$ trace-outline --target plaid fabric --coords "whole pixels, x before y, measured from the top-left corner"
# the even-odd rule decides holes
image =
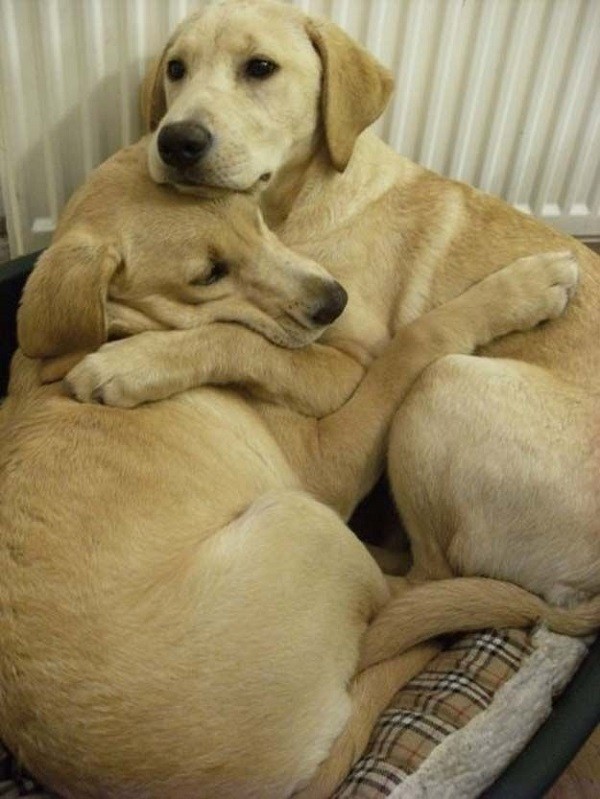
[[[397,693],[389,708],[381,717],[373,732],[367,753],[355,766],[335,795],[335,799],[379,799],[388,795],[405,777],[414,772],[444,738],[461,727],[490,704],[497,689],[518,670],[523,660],[531,651],[529,634],[523,631],[503,630],[462,636],[432,661],[428,667]],[[0,744],[0,799],[16,799],[23,796],[32,799],[54,799],[54,795],[47,792],[18,767],[14,759]]]
[[[532,649],[528,633],[520,630],[503,630],[479,633],[461,637],[432,661],[428,667],[397,693],[389,707],[380,718],[374,730],[365,756],[358,762],[335,794],[335,799],[378,799],[389,795],[396,786],[417,769],[440,742],[489,706],[498,688],[517,671]]]

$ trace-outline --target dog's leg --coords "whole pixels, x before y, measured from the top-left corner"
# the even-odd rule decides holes
[[[479,346],[511,331],[528,329],[542,320],[560,315],[577,280],[577,267],[571,254],[563,253],[541,255],[521,259],[488,277],[460,296],[424,315],[400,331],[385,351],[373,364],[351,399],[337,412],[305,429],[303,442],[297,431],[288,431],[281,425],[272,427],[281,438],[287,435],[297,437],[288,447],[284,441],[282,448],[289,453],[294,469],[315,496],[347,518],[358,501],[371,489],[382,469],[390,425],[395,411],[421,373],[433,362],[450,353],[471,353]]]
[[[19,398],[27,396],[38,389],[41,385],[40,376],[40,361],[26,357],[21,350],[17,350],[13,356],[10,368],[10,376],[7,395],[10,397],[14,396]]]
[[[261,496],[207,543],[191,585],[205,607],[197,613],[198,641],[210,643],[211,657],[222,651],[222,667],[214,669],[215,688],[225,699],[225,715],[238,717],[238,725],[223,742],[244,749],[248,736],[255,741],[253,759],[245,764],[245,774],[238,763],[236,775],[260,785],[261,775],[278,774],[283,786],[286,771],[292,788],[310,781],[322,762],[333,761],[336,779],[341,779],[367,743],[374,722],[397,690],[427,663],[438,648],[427,645],[401,657],[395,665],[384,664],[367,674],[355,677],[360,639],[372,617],[390,600],[387,582],[366,550],[335,513],[302,492],[276,489]],[[259,791],[252,796],[288,796],[288,792]],[[238,796],[233,792],[205,792],[205,796]],[[243,712],[231,711],[242,700]],[[263,713],[264,720],[256,731],[256,721]],[[327,790],[313,795],[328,797]],[[335,744],[342,730],[346,736]],[[201,670],[196,679],[205,680]]]
[[[34,402],[37,398],[41,389],[43,389],[40,377],[40,361],[35,359],[27,358],[19,348],[13,356],[10,369],[10,376],[7,395],[2,403],[0,420],[3,421],[8,420],[14,409],[18,413],[28,401]]]
[[[385,575],[404,575],[409,571],[411,564],[410,552],[402,552],[391,550],[375,545],[366,543],[365,545],[372,556]]]
[[[352,706],[350,718],[344,730],[336,740],[329,754],[307,786],[294,794],[294,799],[328,799],[347,775],[352,767],[364,753],[377,720],[399,690],[426,666],[441,650],[441,645],[434,643],[415,647],[401,656],[378,664],[364,671],[356,677],[350,687]]]
[[[143,402],[156,401],[201,385],[239,384],[245,386],[254,395],[314,418],[325,416],[340,407],[354,391],[364,374],[364,367],[346,354],[326,345],[313,344],[301,349],[288,349],[274,345],[259,334],[239,326],[216,323],[199,329],[182,331],[148,331],[101,347],[99,351],[88,356],[68,374],[65,384],[70,394],[84,403],[92,401],[119,407],[133,407]]]
[[[419,530],[420,534],[412,537],[410,551],[412,561],[408,573],[411,579],[418,581],[441,579],[452,577],[454,573],[437,535],[431,529],[438,509],[432,509],[431,517],[422,518],[414,515],[412,506],[402,510],[403,523],[406,529]],[[434,530],[441,529],[437,526]]]
[[[397,414],[392,431],[389,455],[390,482],[412,542],[417,573],[432,577],[447,577],[447,571],[428,565],[431,554],[457,574],[490,576],[510,580],[555,602],[575,600],[600,591],[600,419],[596,399],[538,367],[507,360],[453,356],[439,361],[424,375]]]

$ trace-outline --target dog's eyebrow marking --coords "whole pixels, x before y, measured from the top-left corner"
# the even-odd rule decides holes
[[[227,40],[228,49],[235,48],[236,52],[254,53],[260,46],[259,40],[252,32],[237,31],[233,35],[229,25],[223,23],[215,33],[214,42],[215,47],[219,47],[223,38],[227,36]]]
[[[201,47],[196,37],[184,34],[173,41],[172,45],[167,51],[166,56],[166,60],[177,57],[184,59],[192,60],[197,58],[201,58],[204,48]]]

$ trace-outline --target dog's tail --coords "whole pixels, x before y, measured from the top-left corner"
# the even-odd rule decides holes
[[[344,729],[334,743],[328,755],[306,786],[293,794],[293,799],[329,799],[365,750],[374,727],[379,717],[391,701],[396,692],[424,668],[431,659],[442,649],[440,643],[428,643],[414,647],[400,656],[377,664],[363,671],[355,677],[349,688],[352,704],[350,717]]]
[[[389,602],[372,622],[363,636],[358,673],[350,687],[352,710],[348,722],[326,758],[308,784],[294,795],[294,799],[326,799],[330,797],[365,750],[376,721],[396,692],[425,667],[441,648],[438,642],[421,643],[440,635],[496,627],[528,627],[541,621],[555,632],[577,636],[587,634],[600,627],[600,596],[571,608],[554,607],[533,594],[513,584],[485,578],[470,577],[439,580],[412,585],[398,577],[397,584],[405,589]]]
[[[552,606],[537,596],[513,584],[486,578],[464,577],[425,582],[406,589],[387,604],[368,627],[362,641],[359,671],[394,656],[419,643],[439,635],[483,629],[490,627],[527,627],[537,623],[544,623],[554,632],[576,636],[589,634],[600,627],[600,595],[570,608]]]

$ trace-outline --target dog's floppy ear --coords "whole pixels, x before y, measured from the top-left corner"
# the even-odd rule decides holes
[[[161,57],[153,59],[150,63],[142,83],[140,94],[140,103],[142,119],[146,132],[152,132],[157,128],[160,121],[166,112],[166,96],[164,88],[164,65],[165,57],[164,52]]]
[[[350,159],[357,137],[380,116],[385,108],[393,87],[393,79],[391,73],[340,28],[333,23],[308,19],[306,25],[307,33],[319,55],[323,66],[323,79],[321,99],[321,109],[327,146],[333,166],[340,172],[344,171]]]
[[[25,286],[18,314],[18,334],[19,344],[25,355],[34,358],[42,358],[98,348],[107,338],[106,305],[109,283],[121,262],[120,253],[114,245],[90,241],[72,240],[54,244],[40,257]]]

